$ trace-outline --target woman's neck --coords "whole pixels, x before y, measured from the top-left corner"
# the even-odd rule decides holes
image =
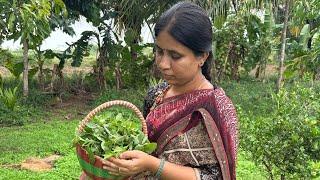
[[[193,91],[193,90],[202,89],[204,87],[206,87],[206,82],[208,82],[204,76],[200,73],[196,76],[190,81],[182,85],[171,85],[171,87],[169,91],[171,91],[170,95],[169,96],[179,95],[182,94]]]

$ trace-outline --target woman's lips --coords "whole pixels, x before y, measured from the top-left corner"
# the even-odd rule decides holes
[[[173,79],[175,77],[172,75],[163,74],[163,77],[166,79]]]

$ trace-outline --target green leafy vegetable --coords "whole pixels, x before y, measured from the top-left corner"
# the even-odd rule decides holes
[[[89,123],[87,123],[82,133],[77,133],[74,140],[74,144],[80,144],[88,153],[90,158],[94,156],[92,155],[96,155],[107,159],[114,156],[117,157],[122,153],[128,150],[140,150],[149,154],[153,152],[156,149],[157,145],[156,143],[150,143],[147,137],[141,130],[141,126],[139,120],[130,116],[125,118],[124,115],[120,113],[115,114],[115,112],[104,112],[99,115],[95,116]]]

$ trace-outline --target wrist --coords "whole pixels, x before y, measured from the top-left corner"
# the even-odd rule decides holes
[[[155,157],[150,155],[150,159],[149,157],[147,163],[147,169],[146,167],[147,171],[153,172],[151,173],[156,173],[159,167],[160,163],[161,160]]]

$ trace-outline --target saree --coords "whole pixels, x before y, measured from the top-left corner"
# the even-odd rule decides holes
[[[144,115],[146,119],[148,131],[148,137],[151,142],[155,142],[159,145],[153,155],[159,158],[163,158],[169,162],[194,168],[197,178],[202,180],[211,179],[219,179],[232,180],[236,179],[236,158],[238,142],[237,133],[237,119],[235,109],[231,101],[226,95],[222,88],[218,88],[197,90],[187,93],[163,99],[161,102],[157,101],[157,96],[166,89],[168,84],[164,83],[151,90],[149,92],[144,104]],[[150,177],[145,176],[145,179],[152,179],[150,174]]]

